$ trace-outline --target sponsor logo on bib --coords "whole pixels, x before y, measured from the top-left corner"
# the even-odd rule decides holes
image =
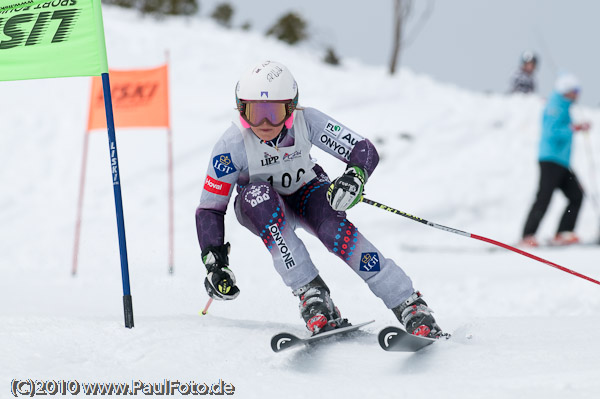
[[[283,156],[283,160],[284,162],[293,160],[294,159],[301,157],[302,155],[301,151],[296,151],[292,153],[285,153]]]
[[[263,166],[267,166],[277,164],[279,161],[279,156],[273,156],[269,154],[266,152],[264,152],[264,159],[261,160],[261,165]]]

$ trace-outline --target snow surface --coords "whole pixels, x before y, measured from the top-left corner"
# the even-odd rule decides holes
[[[179,18],[157,20],[105,6],[104,17],[110,66],[119,69],[157,66],[164,61],[164,51],[169,48],[175,171],[175,275],[167,274],[167,211],[166,136],[163,130],[124,130],[117,133],[135,322],[135,329],[123,328],[121,276],[106,132],[96,132],[91,135],[78,277],[71,277],[71,258],[83,139],[89,99],[90,78],[57,79],[1,83],[0,114],[2,129],[0,192],[0,398],[8,398],[12,379],[65,379],[83,382],[159,382],[166,379],[212,383],[222,379],[235,385],[235,398],[309,397],[360,398],[597,398],[600,393],[600,287],[509,251],[488,251],[491,245],[433,229],[366,205],[359,205],[348,214],[360,230],[406,270],[434,310],[441,327],[455,335],[452,340],[429,347],[418,354],[386,353],[379,348],[375,335],[384,326],[397,323],[389,310],[342,263],[305,232],[300,232],[343,314],[352,321],[377,320],[354,339],[276,354],[269,349],[269,337],[282,330],[305,334],[295,299],[279,279],[261,242],[237,223],[232,211],[227,214],[227,239],[233,244],[230,261],[241,288],[241,297],[230,303],[214,302],[207,316],[198,316],[207,299],[203,286],[204,271],[196,238],[194,215],[213,143],[231,122],[234,83],[244,69],[265,58],[287,63],[300,85],[301,103],[323,110],[377,143],[383,160],[367,185],[368,197],[435,222],[512,244],[517,241],[537,185],[536,151],[543,98],[480,94],[441,84],[404,68],[398,76],[389,77],[383,68],[368,67],[349,59],[342,68],[327,67],[311,49],[290,47],[255,33],[223,30],[210,22]],[[598,246],[534,250],[535,254],[599,280]],[[591,144],[598,159],[600,144],[596,128],[589,143],[582,135],[574,140],[574,167],[585,187],[594,187],[585,145]],[[587,241],[597,239],[599,217],[588,199],[584,204],[576,231]],[[539,231],[541,239],[551,238],[566,200],[557,194]],[[314,154],[332,177],[340,173],[345,165],[315,149]],[[573,115],[600,127],[600,111],[576,107]]]

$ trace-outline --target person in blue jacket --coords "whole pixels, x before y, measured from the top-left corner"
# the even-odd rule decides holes
[[[580,242],[574,230],[583,197],[583,191],[576,176],[570,168],[570,161],[573,131],[589,130],[589,123],[573,124],[570,114],[570,107],[577,99],[580,89],[580,84],[575,76],[568,74],[559,76],[555,84],[555,89],[551,95],[543,112],[541,137],[539,148],[540,180],[535,201],[530,211],[524,228],[522,245],[534,247],[540,245],[536,239],[535,234],[551,200],[554,190],[559,188],[567,198],[569,202],[560,221],[557,233],[551,243],[557,245],[567,245]]]

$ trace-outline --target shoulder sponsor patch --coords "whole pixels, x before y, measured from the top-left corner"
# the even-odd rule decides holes
[[[361,254],[361,258],[359,270],[365,272],[371,272],[380,271],[380,261],[379,256],[377,252],[367,252]]]
[[[345,158],[348,161],[350,157],[351,149],[341,144],[336,140],[324,133],[322,133],[319,139],[321,143],[330,148],[334,152]]]
[[[340,133],[339,139],[342,143],[343,144],[352,148],[359,142],[362,138],[353,132],[347,129],[344,129],[341,134]]]
[[[207,176],[205,181],[204,188],[207,191],[218,195],[227,196],[229,193],[231,186],[231,184],[214,179],[209,176]]]
[[[327,121],[324,131],[326,132],[332,136],[337,138],[342,130],[341,126],[333,121],[329,120]]]
[[[217,155],[213,159],[213,167],[216,174],[219,178],[235,172],[237,170],[233,164],[232,159],[230,153],[225,153]]]

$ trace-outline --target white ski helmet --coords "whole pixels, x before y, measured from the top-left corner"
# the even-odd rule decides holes
[[[537,55],[532,51],[530,50],[525,50],[521,55],[521,64],[523,64],[531,62],[537,65],[538,59]]]
[[[573,75],[569,73],[562,73],[557,79],[555,83],[555,90],[561,94],[566,94],[570,92],[576,91],[580,91],[581,87],[578,79]]]
[[[280,63],[272,61],[264,61],[255,66],[252,70],[244,74],[237,83],[236,88],[236,102],[237,108],[240,113],[240,120],[243,127],[249,128],[250,124],[243,118],[246,103],[251,102],[282,102],[286,103],[286,113],[285,124],[288,129],[293,125],[293,113],[298,103],[298,91],[297,84],[293,76],[286,66]]]

